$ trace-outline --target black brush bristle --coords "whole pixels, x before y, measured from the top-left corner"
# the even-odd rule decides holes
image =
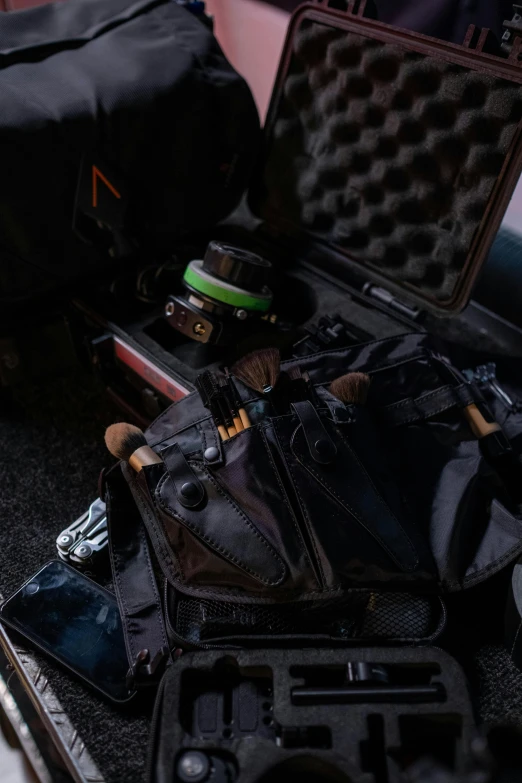
[[[243,383],[261,394],[265,389],[275,387],[280,373],[280,355],[278,350],[274,348],[266,348],[247,355],[237,362],[232,369],[234,373]]]
[[[228,383],[233,402],[237,409],[242,407],[242,402],[241,397],[236,386],[233,378],[228,367],[225,367],[225,376]]]
[[[214,375],[208,370],[197,376],[195,384],[203,402],[204,406],[208,408],[218,392],[218,385]]]

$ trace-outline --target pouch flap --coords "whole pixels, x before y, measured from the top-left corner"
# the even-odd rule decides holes
[[[281,583],[286,575],[286,570],[283,562],[247,516],[228,494],[226,494],[210,471],[202,462],[190,461],[191,468],[205,492],[205,501],[195,509],[184,507],[179,501],[174,485],[168,473],[159,483],[155,493],[157,503],[162,510],[176,519],[215,552],[266,586],[273,586]]]
[[[385,502],[360,461],[346,440],[338,439],[336,444],[338,456],[336,463],[339,467],[334,471],[329,471],[327,467],[320,468],[311,457],[302,428],[298,426],[291,440],[291,450],[302,465],[332,499],[341,506],[348,516],[353,518],[373,536],[402,571],[413,571],[419,566],[419,558],[410,539],[399,521]]]

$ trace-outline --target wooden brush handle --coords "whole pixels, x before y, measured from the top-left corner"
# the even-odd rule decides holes
[[[218,425],[218,431],[223,441],[227,441],[229,438],[229,436],[226,429],[224,425]]]
[[[240,408],[238,412],[244,429],[248,429],[252,426],[250,420],[246,411],[244,408]]]
[[[240,416],[238,415],[233,417],[233,422],[237,433],[244,429]]]
[[[496,422],[488,422],[482,414],[476,404],[472,403],[464,408],[463,412],[476,438],[480,439],[492,433],[497,432],[501,429],[500,425]]]
[[[138,473],[144,466],[149,465],[162,463],[164,461],[147,445],[139,447],[136,451],[135,450],[129,459],[129,465]]]

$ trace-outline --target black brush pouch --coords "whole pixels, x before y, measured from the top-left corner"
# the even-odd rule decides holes
[[[444,625],[443,595],[482,582],[522,552],[521,515],[503,488],[501,478],[484,456],[461,410],[481,394],[472,384],[450,383],[426,335],[412,334],[301,359],[300,367],[309,372],[320,402],[316,408],[298,405],[287,415],[269,417],[264,403],[237,382],[253,426],[222,443],[207,412],[195,393],[165,411],[146,432],[149,442],[164,461],[136,473],[122,464],[105,479],[109,490],[115,476],[129,488],[146,529],[165,588],[161,601],[172,643],[185,647],[327,642],[408,643],[435,639]],[[349,370],[367,371],[372,379],[367,406],[344,406],[327,390],[331,381]],[[522,415],[495,412],[509,435],[522,432]],[[313,448],[318,431],[331,446],[319,456]],[[184,497],[183,488],[189,482],[197,488],[191,498]],[[211,442],[213,462],[206,460]]]

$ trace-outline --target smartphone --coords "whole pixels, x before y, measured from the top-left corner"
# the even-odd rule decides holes
[[[40,649],[54,658],[110,699],[120,703],[128,701],[135,694],[126,687],[126,674],[129,669],[120,614],[115,596],[78,571],[57,559],[48,563],[0,606],[0,620],[24,636]]]

